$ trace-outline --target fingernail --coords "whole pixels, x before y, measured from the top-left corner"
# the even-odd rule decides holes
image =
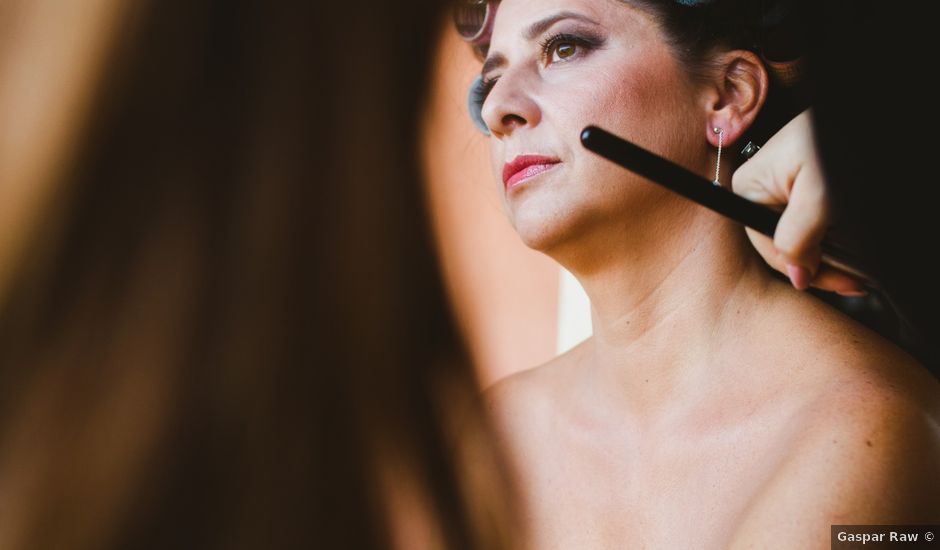
[[[868,292],[864,290],[852,290],[850,291],[837,291],[837,293],[843,296],[850,297],[863,297],[868,295]]]
[[[789,277],[793,286],[799,290],[805,290],[808,286],[810,277],[809,276],[809,272],[805,267],[789,264],[787,264],[787,269]]]

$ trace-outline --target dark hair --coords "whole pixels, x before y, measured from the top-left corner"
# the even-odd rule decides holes
[[[418,123],[435,32],[444,4],[431,0],[401,4],[278,2],[241,0],[114,2],[123,6],[89,120],[55,187],[55,196],[0,302],[0,473],[4,541],[16,548],[392,548],[389,488],[405,487],[446,548],[511,547],[508,491],[478,403],[475,378],[449,309],[434,255],[417,162]],[[453,441],[458,426],[476,443],[469,456]],[[475,467],[476,488],[463,473]]]
[[[673,0],[619,0],[635,6],[653,15],[668,38],[678,59],[682,62],[693,81],[703,81],[713,73],[711,54],[719,50],[744,49],[757,53],[765,63],[771,60],[796,64],[803,52],[805,39],[797,4],[791,0],[716,0],[693,3]],[[740,141],[744,145],[749,139],[761,144],[810,104],[805,82],[781,82],[771,75],[767,99],[758,117]]]

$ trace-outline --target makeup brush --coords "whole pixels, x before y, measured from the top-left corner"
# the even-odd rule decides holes
[[[664,158],[595,126],[588,126],[581,132],[581,141],[584,147],[670,190],[767,236],[773,238],[781,213],[766,206],[748,200]],[[881,285],[873,274],[868,262],[848,248],[830,233],[822,241],[822,263],[857,279],[872,289],[881,290]]]

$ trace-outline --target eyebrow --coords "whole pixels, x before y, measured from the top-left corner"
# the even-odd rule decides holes
[[[596,25],[600,25],[597,22],[579,13],[568,11],[562,11],[546,17],[530,25],[523,35],[526,40],[530,41],[534,39],[557,22],[564,19],[576,19]],[[500,67],[507,63],[507,58],[499,52],[495,52],[487,58],[482,67],[480,75],[484,75],[493,69]]]

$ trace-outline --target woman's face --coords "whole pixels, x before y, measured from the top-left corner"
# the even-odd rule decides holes
[[[704,133],[706,121],[694,89],[652,15],[618,0],[503,0],[497,12],[489,53],[483,68],[484,81],[494,83],[483,105],[482,114],[491,131],[491,166],[502,190],[507,211],[516,230],[530,247],[546,252],[563,243],[591,233],[640,229],[670,204],[676,205],[667,192],[583,148],[578,140],[583,127],[596,124],[705,175],[708,148]],[[523,156],[543,157],[524,162],[512,163]]]

